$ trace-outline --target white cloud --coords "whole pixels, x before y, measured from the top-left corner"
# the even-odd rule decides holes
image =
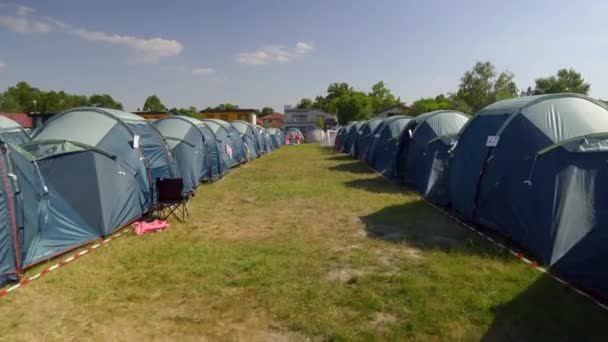
[[[237,61],[242,64],[255,65],[262,65],[271,63],[276,62],[289,62],[293,54],[281,46],[269,46],[252,51],[244,52],[237,54]]]
[[[2,69],[6,67],[6,64],[2,61],[0,59],[0,69]]]
[[[268,46],[252,51],[237,53],[236,58],[238,63],[250,65],[263,65],[273,63],[284,63],[292,61],[298,55],[308,54],[314,50],[312,43],[297,42],[294,49],[289,49],[283,46]]]
[[[27,16],[35,11],[33,8],[26,6],[19,6],[17,10],[17,15],[20,16]]]
[[[215,73],[215,70],[212,68],[207,67],[203,68],[197,68],[192,70],[192,75],[197,76],[206,76],[211,75]]]
[[[158,37],[150,38],[143,38],[129,35],[109,34],[99,31],[94,31],[83,28],[78,28],[64,22],[51,17],[46,17],[44,21],[33,20],[30,15],[34,12],[34,9],[24,6],[19,6],[16,11],[16,16],[0,16],[0,26],[3,26],[15,32],[24,33],[41,33],[48,32],[54,29],[66,33],[73,35],[87,41],[98,42],[125,46],[133,50],[135,54],[135,62],[142,63],[155,62],[164,57],[170,57],[179,55],[183,50],[183,46],[179,41],[166,39]]]
[[[311,42],[297,42],[295,51],[299,54],[307,54],[313,51],[314,49],[313,43]]]
[[[126,46],[134,50],[136,62],[144,63],[151,62],[156,62],[163,57],[170,57],[179,55],[183,51],[183,47],[181,43],[175,40],[171,40],[160,38],[151,38],[147,39],[126,35],[107,34],[100,31],[90,31],[82,28],[76,29],[72,28],[68,28],[68,32],[82,39],[89,41],[106,43]]]
[[[51,31],[51,26],[45,22],[41,21],[34,20],[30,18],[30,14],[34,12],[32,8],[25,6],[19,6],[16,11],[16,15],[12,16],[5,16],[7,15],[0,16],[0,25],[14,32],[21,33],[45,33]]]

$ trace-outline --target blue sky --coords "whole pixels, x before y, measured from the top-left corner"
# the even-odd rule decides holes
[[[382,79],[393,92],[407,102],[455,90],[462,74],[480,60],[490,60],[501,70],[508,69],[515,73],[518,86],[522,88],[532,85],[535,78],[555,73],[560,67],[575,67],[591,84],[591,96],[608,99],[608,28],[606,21],[608,2],[602,1],[404,1],[281,0],[233,1],[84,0],[0,1],[0,90],[23,79],[42,89],[61,89],[74,93],[110,93],[132,111],[141,107],[146,96],[156,93],[169,108],[194,105],[199,108],[226,102],[257,108],[269,105],[282,112],[283,104],[295,104],[299,98],[322,95],[330,82],[347,82],[364,91]]]

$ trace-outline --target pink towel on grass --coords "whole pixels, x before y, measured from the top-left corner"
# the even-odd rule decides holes
[[[157,219],[150,222],[144,222],[142,221],[133,223],[134,231],[137,235],[142,235],[151,232],[156,232],[164,230],[170,226],[166,221]]]

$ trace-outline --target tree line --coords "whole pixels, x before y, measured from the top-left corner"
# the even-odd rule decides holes
[[[573,69],[559,69],[556,75],[537,78],[534,87],[529,87],[525,90],[520,91],[514,81],[515,75],[509,71],[498,72],[495,66],[490,62],[478,62],[462,76],[457,90],[453,92],[415,100],[411,106],[413,110],[409,115],[415,115],[436,110],[447,109],[457,110],[469,114],[473,114],[488,105],[497,101],[522,96],[558,93],[577,93],[587,95],[590,89],[590,84],[586,82],[580,73]],[[302,98],[295,107],[306,109],[317,109],[336,114],[341,125],[354,120],[367,120],[384,108],[400,103],[400,98],[394,96],[385,85],[382,81],[373,85],[370,92],[357,91],[346,83],[333,83],[329,85],[325,96],[319,95],[313,101],[309,98]]]
[[[123,106],[120,102],[116,101],[111,95],[105,94],[82,95],[72,94],[62,91],[44,91],[31,86],[26,81],[21,81],[15,85],[7,88],[4,92],[0,93],[0,111],[5,112],[34,112],[53,113],[76,107],[89,106],[103,107],[122,110]]]
[[[473,114],[489,104],[500,100],[522,96],[568,92],[587,95],[591,86],[584,79],[580,73],[573,69],[559,69],[555,75],[537,78],[532,86],[520,91],[514,81],[515,75],[509,71],[498,72],[495,66],[489,62],[478,62],[460,78],[458,89],[453,92],[415,100],[411,105],[413,110],[410,116],[441,109],[451,109]],[[396,97],[381,80],[373,85],[369,91],[356,90],[347,83],[332,83],[328,87],[325,95],[320,95],[312,99],[303,97],[295,107],[305,109],[317,109],[330,113],[336,113],[341,124],[351,121],[368,119],[383,109],[400,103],[401,99]],[[123,110],[123,105],[108,94],[78,95],[60,91],[45,91],[31,86],[24,80],[0,93],[0,112],[29,112],[54,113],[79,106],[91,106],[118,109]],[[146,98],[141,108],[145,111],[168,111],[196,117],[200,111],[194,106],[168,109],[157,95],[151,95]],[[238,105],[226,103],[205,109],[224,110],[239,109]],[[257,113],[261,117],[275,112],[272,107],[263,107]]]
[[[89,96],[85,95],[71,94],[64,91],[45,91],[32,86],[25,81],[21,81],[15,85],[7,88],[4,92],[0,92],[0,112],[9,112],[13,113],[24,112],[57,113],[71,108],[88,106],[124,110],[123,104],[116,100],[110,94],[94,94]],[[151,95],[146,98],[142,107],[143,111],[168,111],[177,114],[184,114],[194,117],[198,116],[199,111],[196,107],[192,106],[185,108],[175,108],[168,109],[161,100],[158,95]],[[238,109],[238,105],[226,103],[213,107],[207,107],[207,109]],[[258,111],[258,115],[262,116],[274,113],[273,107],[265,107]]]

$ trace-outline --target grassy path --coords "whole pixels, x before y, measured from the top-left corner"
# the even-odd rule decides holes
[[[367,167],[343,155],[311,145],[284,148],[238,169],[220,182],[202,186],[189,206],[192,217],[187,225],[174,222],[167,232],[142,236],[126,236],[0,300],[0,340],[201,340],[347,340],[359,339],[404,340],[563,340],[600,339],[608,324],[608,315],[583,299],[469,233],[426,204],[368,171]]]

